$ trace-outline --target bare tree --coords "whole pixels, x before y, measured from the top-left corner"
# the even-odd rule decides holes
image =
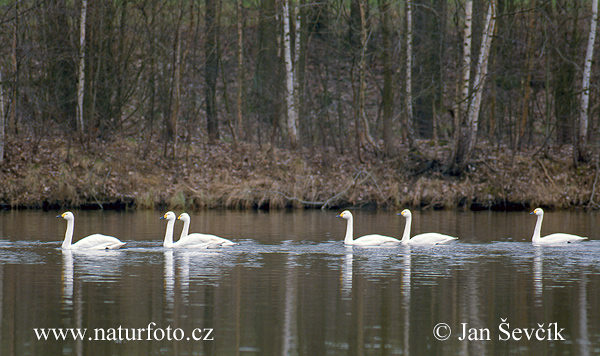
[[[85,87],[85,54],[86,32],[87,1],[88,0],[82,0],[80,18],[79,55],[78,81],[77,84],[77,130],[81,139],[83,139],[84,133],[83,106]]]
[[[407,28],[406,33],[406,67],[405,90],[406,112],[406,121],[408,143],[411,149],[414,145],[414,123],[412,85],[412,69],[413,65],[412,61],[413,53],[413,48],[412,44],[413,40],[412,23],[412,0],[406,0],[406,24]]]
[[[205,90],[206,105],[207,125],[207,129],[209,142],[213,143],[220,138],[216,104],[216,88],[219,62],[218,51],[218,13],[217,0],[205,0],[206,11],[205,16],[206,35],[205,50],[205,79],[206,83]]]
[[[586,56],[584,66],[582,82],[582,90],[580,100],[580,110],[577,141],[573,149],[575,163],[587,160],[586,153],[588,122],[588,114],[590,90],[590,79],[595,40],[597,26],[598,12],[598,0],[592,0],[592,15],[588,37]]]
[[[393,84],[393,80],[392,57],[393,49],[391,45],[391,8],[389,0],[381,0],[380,5],[382,17],[382,33],[383,49],[382,53],[383,69],[383,111],[383,132],[384,150],[386,155],[390,156],[395,154],[395,147],[393,143],[393,130],[392,126],[394,97]]]
[[[248,139],[249,132],[248,121],[244,121],[243,114],[244,116],[243,110],[244,80],[244,58],[243,35],[244,34],[243,27],[244,23],[243,2],[242,0],[237,0],[237,85],[236,98],[237,106],[235,127],[237,131],[237,137],[243,137],[244,141]]]
[[[283,0],[283,41],[284,53],[286,85],[287,122],[287,129],[291,147],[296,148],[298,144],[298,112],[296,82],[296,71],[295,67],[297,63],[292,56],[291,30],[290,23],[290,15],[291,17],[290,4],[291,0]]]
[[[0,162],[4,161],[5,141],[5,126],[6,122],[5,109],[5,93],[4,89],[3,76],[2,71],[3,69],[0,65]]]
[[[467,70],[463,69],[463,79],[462,95],[466,105],[462,104],[462,110],[466,110],[465,120],[465,124],[457,128],[455,144],[448,171],[452,174],[459,174],[464,171],[472,153],[477,137],[479,115],[483,89],[487,73],[488,62],[495,25],[496,17],[496,5],[495,0],[491,0],[489,5],[483,32],[480,49],[471,96],[468,95],[468,75],[464,74]],[[471,35],[470,25],[465,25],[465,43],[466,37]],[[470,63],[470,55],[464,54],[464,63]],[[466,6],[466,11],[472,11],[472,4]],[[465,97],[465,87],[467,95]]]

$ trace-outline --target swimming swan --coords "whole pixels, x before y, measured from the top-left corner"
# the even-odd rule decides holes
[[[338,218],[342,218],[347,220],[347,228],[345,238],[343,243],[347,245],[370,246],[396,245],[401,242],[397,239],[391,237],[380,235],[375,234],[363,236],[354,240],[353,237],[353,217],[351,213],[347,210],[336,216]]]
[[[451,242],[458,239],[455,237],[438,233],[425,233],[413,236],[411,239],[410,235],[412,216],[410,210],[406,209],[397,215],[401,215],[406,218],[406,223],[403,235],[401,242],[403,244],[441,244]]]
[[[167,225],[165,237],[163,244],[164,248],[206,248],[217,247],[221,245],[216,241],[195,238],[194,236],[186,236],[182,238],[176,242],[173,242],[173,233],[176,216],[173,212],[169,211],[160,218],[168,221]]]
[[[233,246],[237,244],[227,239],[219,237],[215,235],[204,234],[196,233],[188,234],[189,232],[190,220],[191,222],[190,216],[186,213],[182,213],[177,219],[184,222],[184,226],[181,234],[180,241],[185,237],[198,239],[199,240],[204,240],[204,242],[211,242],[212,244],[216,243],[222,246]]]
[[[542,238],[540,235],[541,233],[541,229],[544,213],[541,208],[536,208],[531,214],[537,215],[537,221],[535,226],[534,233],[532,239],[532,244],[557,244],[578,242],[589,239],[587,237],[583,237],[571,234],[561,233],[557,233],[548,235]]]
[[[92,249],[96,250],[107,249],[117,249],[126,244],[117,239],[117,238],[100,234],[95,234],[85,237],[73,244],[72,245],[72,240],[74,228],[74,216],[72,212],[66,212],[56,217],[59,218],[64,218],[67,222],[67,226],[65,238],[62,244],[62,249],[68,250],[85,249]]]

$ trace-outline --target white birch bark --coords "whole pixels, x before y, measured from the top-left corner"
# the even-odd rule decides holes
[[[460,107],[461,111],[459,115],[467,115],[469,101],[468,99],[469,95],[471,60],[472,27],[472,12],[473,0],[467,0],[465,4],[464,36],[463,43],[463,49],[462,82],[461,95],[460,99],[461,103]]]
[[[405,85],[406,87],[405,91],[407,116],[406,119],[407,131],[409,146],[412,147],[414,143],[414,132],[413,125],[414,121],[412,100],[412,42],[413,38],[412,27],[412,0],[406,0],[406,20],[407,24],[406,41],[406,81]]]
[[[293,148],[297,147],[298,141],[298,132],[297,128],[298,116],[298,111],[295,94],[295,89],[296,83],[294,65],[291,51],[292,51],[290,24],[290,0],[283,0],[283,18],[284,36],[283,40],[286,77],[286,93],[287,115],[287,126],[290,143]]]
[[[585,147],[587,143],[588,119],[588,114],[590,90],[590,78],[595,41],[598,13],[598,0],[592,0],[592,16],[589,33],[586,56],[584,66],[582,82],[582,91],[580,99],[580,114],[579,121],[577,146],[578,160],[583,158]]]
[[[79,64],[79,68],[77,88],[77,126],[80,137],[83,137],[84,130],[83,111],[83,105],[85,86],[85,41],[86,33],[85,26],[86,28],[87,5],[87,0],[82,0],[81,16],[80,21],[80,33]]]
[[[475,76],[473,82],[473,92],[468,111],[467,122],[470,132],[471,139],[470,144],[471,148],[474,144],[478,126],[478,120],[482,96],[483,88],[487,76],[488,62],[495,25],[496,17],[496,7],[495,0],[492,0],[489,6],[485,24]]]

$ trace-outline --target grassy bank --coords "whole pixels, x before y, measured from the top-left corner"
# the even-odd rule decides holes
[[[361,163],[355,153],[338,154],[333,148],[307,148],[297,151],[242,145],[234,150],[230,144],[181,144],[177,158],[163,156],[163,144],[142,142],[128,137],[110,141],[94,141],[87,150],[75,143],[57,140],[39,142],[25,139],[8,143],[6,160],[1,165],[0,204],[5,208],[92,208],[146,209],[151,208],[223,208],[244,209],[311,208],[339,208],[348,206],[401,208],[526,209],[536,206],[559,208],[580,207],[595,207],[597,169],[595,163],[573,167],[569,147],[541,152],[514,152],[505,148],[482,147],[477,150],[469,172],[460,177],[450,177],[441,173],[441,164],[449,153],[449,147],[434,148],[429,142],[422,142],[417,153],[401,149],[396,158],[384,158],[364,152]]]

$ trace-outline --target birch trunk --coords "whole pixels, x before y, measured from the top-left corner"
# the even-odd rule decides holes
[[[412,26],[412,0],[406,0],[406,20],[407,24],[406,41],[406,84],[405,82],[406,91],[405,95],[406,101],[406,110],[407,114],[406,121],[408,144],[411,149],[414,145],[414,130],[413,125],[414,123],[412,99],[412,43],[413,39]]]
[[[467,0],[465,6],[464,36],[463,43],[463,47],[462,84],[460,101],[461,103],[460,107],[461,111],[459,114],[461,117],[467,114],[469,101],[468,102],[470,82],[471,60],[472,30],[472,12],[473,0]]]
[[[295,91],[296,81],[295,76],[294,63],[292,55],[292,51],[290,17],[290,0],[283,0],[283,24],[284,36],[283,40],[286,77],[286,93],[287,115],[287,128],[291,147],[296,148],[298,144],[298,132],[297,128],[298,118],[298,108],[296,100]]]
[[[598,13],[598,0],[592,0],[592,16],[589,33],[587,49],[583,72],[582,85],[582,91],[580,99],[580,111],[577,142],[576,143],[574,152],[575,156],[575,162],[587,160],[586,153],[588,122],[588,116],[590,89],[590,79],[596,32]]]
[[[80,24],[80,38],[78,79],[77,88],[77,128],[80,138],[83,139],[84,129],[83,110],[83,106],[85,87],[85,49],[86,27],[87,5],[87,0],[82,0]]]
[[[462,97],[460,117],[465,117],[465,124],[456,128],[455,137],[455,145],[451,160],[448,169],[449,173],[458,175],[464,171],[469,160],[476,142],[478,127],[478,121],[483,89],[487,75],[488,62],[495,25],[496,17],[496,1],[492,0],[489,6],[483,31],[481,44],[471,96],[469,97],[469,88],[470,74],[466,73],[470,71],[470,49],[471,25],[470,14],[466,14],[464,55],[463,64],[469,64],[469,68],[463,68]],[[472,0],[468,0],[465,8],[467,12],[472,12]]]
[[[492,0],[488,8],[484,30],[482,38],[479,56],[475,76],[473,82],[473,92],[468,113],[469,142],[466,159],[469,158],[476,142],[478,129],[478,122],[483,90],[487,76],[489,57],[493,35],[494,34],[496,18],[496,7],[495,0]]]

